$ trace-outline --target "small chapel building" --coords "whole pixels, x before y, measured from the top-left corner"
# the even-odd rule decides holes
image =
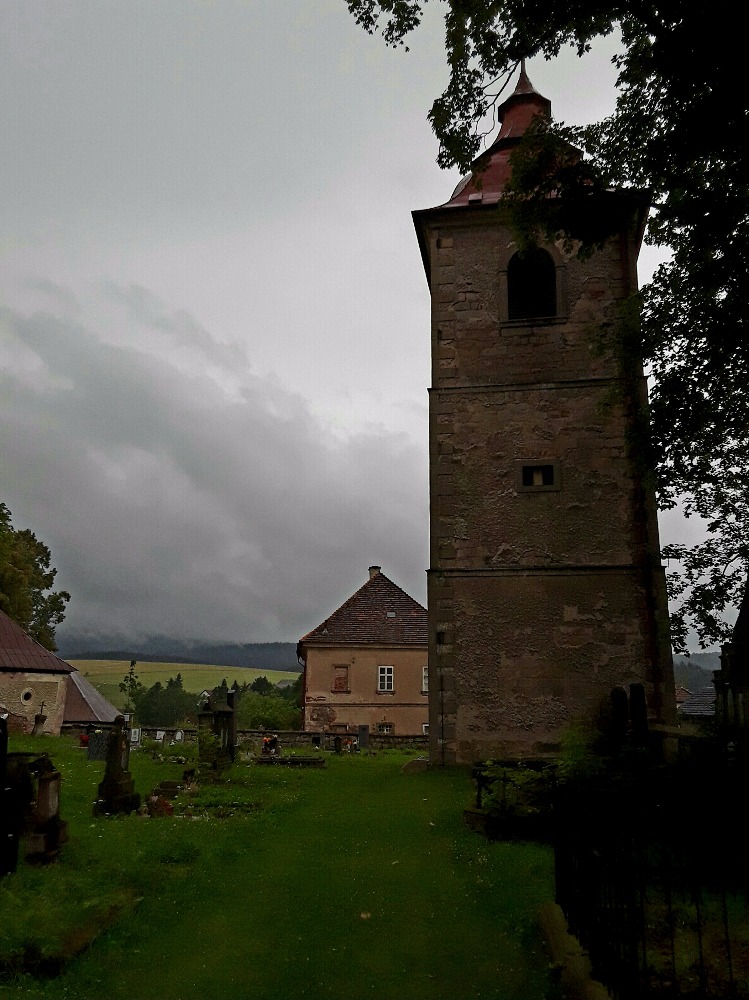
[[[82,726],[112,723],[119,713],[76,668],[39,644],[5,613],[0,610],[0,714],[7,716],[8,732],[31,733],[38,722],[44,733],[59,735],[63,726]]]
[[[647,390],[641,362],[622,348],[622,313],[637,291],[637,259],[648,210],[648,200],[633,190],[592,195],[589,210],[617,219],[617,230],[593,256],[580,260],[561,238],[521,255],[503,197],[511,172],[510,155],[536,116],[551,118],[551,103],[534,89],[523,68],[515,92],[499,107],[500,134],[444,205],[412,213],[432,300],[430,418],[430,564],[428,575],[430,758],[434,764],[555,754],[564,730],[576,721],[591,721],[614,687],[644,684],[651,723],[675,720],[674,690],[664,569],[661,564],[654,492],[633,431],[647,420]]]

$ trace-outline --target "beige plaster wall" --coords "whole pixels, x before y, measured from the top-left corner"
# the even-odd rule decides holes
[[[368,725],[375,734],[380,723],[391,723],[394,735],[422,735],[424,726],[428,721],[428,695],[422,688],[423,668],[428,665],[426,647],[377,648],[348,646],[335,648],[311,647],[307,650],[305,677],[304,730],[309,731],[331,731],[344,725],[354,732],[359,725]],[[380,665],[394,667],[394,692],[377,692],[378,669]],[[347,681],[347,688],[342,687],[344,675]]]
[[[9,714],[9,727],[11,731],[30,733],[33,728],[35,715],[41,711],[47,716],[43,731],[54,734],[59,734],[64,714],[67,675],[50,673],[30,673],[6,671],[0,671],[0,708],[4,708]]]

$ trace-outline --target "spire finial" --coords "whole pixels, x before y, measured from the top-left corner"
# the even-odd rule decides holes
[[[527,74],[525,57],[521,57],[520,64],[520,72],[515,90],[515,94],[522,94],[535,92],[532,84]]]

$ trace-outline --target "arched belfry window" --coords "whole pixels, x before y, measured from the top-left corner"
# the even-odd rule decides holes
[[[507,265],[507,313],[509,321],[555,317],[558,312],[556,266],[551,256],[545,249],[537,248],[524,253],[515,253]]]

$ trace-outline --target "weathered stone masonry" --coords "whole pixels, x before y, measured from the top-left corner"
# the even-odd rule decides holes
[[[432,293],[432,387],[430,391],[430,566],[428,583],[431,756],[437,763],[554,752],[563,729],[578,718],[590,718],[613,686],[645,682],[651,717],[666,720],[674,710],[664,573],[660,564],[655,504],[636,451],[633,427],[648,401],[641,364],[622,357],[618,342],[621,304],[636,290],[636,264],[644,207],[632,198],[623,230],[586,262],[565,251],[563,241],[546,248],[555,265],[556,309],[554,316],[509,321],[507,266],[517,249],[500,193],[492,197],[490,173],[485,173],[481,192],[414,215]],[[523,478],[539,467],[553,469],[553,485],[531,487]],[[506,121],[495,149],[502,157]]]

